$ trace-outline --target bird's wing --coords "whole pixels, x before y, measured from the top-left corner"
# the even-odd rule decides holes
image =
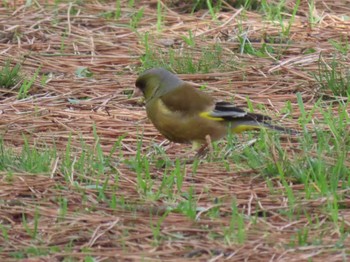
[[[236,107],[232,104],[227,102],[217,102],[215,103],[213,98],[209,95],[197,89],[188,83],[185,83],[177,88],[161,96],[160,98],[163,103],[170,111],[175,112],[181,112],[187,114],[200,114],[201,117],[206,118],[217,121],[221,121],[246,120],[260,122],[271,120],[270,117],[259,114],[249,113],[238,107]]]
[[[206,113],[208,117],[215,118],[227,121],[240,120],[247,120],[251,121],[252,120],[258,122],[263,122],[271,120],[271,118],[267,116],[259,114],[251,113],[247,112],[242,109],[238,107],[236,107],[232,104],[227,102],[217,102],[215,105],[214,109],[210,112]]]
[[[173,90],[161,96],[160,98],[163,103],[169,110],[189,114],[197,114],[204,111],[212,110],[215,104],[213,98],[209,95],[199,90],[187,83],[185,83]]]

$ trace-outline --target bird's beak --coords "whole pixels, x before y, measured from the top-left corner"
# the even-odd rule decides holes
[[[133,96],[134,98],[138,98],[137,100],[138,102],[136,103],[140,104],[140,105],[145,103],[145,99],[141,90],[135,86],[133,92]]]
[[[133,92],[133,97],[143,96],[143,94],[141,90],[135,86]]]

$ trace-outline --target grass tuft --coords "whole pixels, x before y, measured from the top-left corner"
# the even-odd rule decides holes
[[[11,66],[11,61],[9,60],[7,60],[2,68],[1,67],[0,74],[0,87],[10,89],[14,87],[19,83],[21,79],[20,74],[21,68],[21,64],[19,63],[13,66]]]

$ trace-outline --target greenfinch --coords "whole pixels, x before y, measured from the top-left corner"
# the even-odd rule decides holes
[[[136,80],[135,86],[142,91],[145,101],[146,112],[148,117],[161,134],[171,141],[179,143],[192,143],[194,149],[199,149],[201,145],[208,145],[208,140],[213,141],[218,140],[226,136],[228,131],[235,133],[240,133],[244,131],[265,128],[276,130],[289,133],[293,133],[294,131],[281,127],[270,124],[271,118],[260,114],[250,113],[227,102],[217,102],[208,94],[200,90],[190,83],[184,81],[170,72],[162,68],[153,68],[142,73]]]

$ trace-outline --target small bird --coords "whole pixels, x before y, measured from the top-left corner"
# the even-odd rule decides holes
[[[213,141],[218,140],[226,136],[228,131],[235,133],[239,133],[249,130],[258,130],[262,128],[267,128],[292,134],[296,131],[269,124],[271,118],[260,114],[250,113],[228,102],[215,102],[214,98],[208,94],[200,90],[190,83],[182,80],[170,72],[162,68],[154,68],[146,71],[139,76],[136,81],[135,86],[142,91],[145,101],[147,115],[159,132],[169,140],[178,143],[192,143],[194,150],[201,150],[207,147]]]

